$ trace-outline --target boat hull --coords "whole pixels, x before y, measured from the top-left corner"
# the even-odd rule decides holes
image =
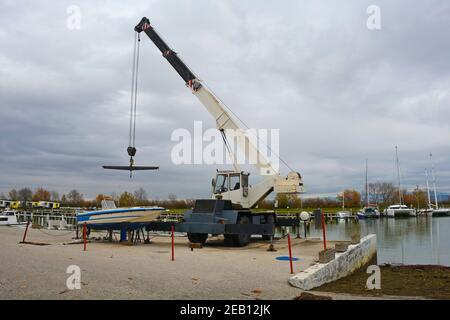
[[[126,208],[122,209],[118,209],[94,211],[77,214],[77,223],[80,225],[85,223],[89,228],[96,229],[120,229],[125,225],[129,228],[137,228],[142,227],[151,222],[156,220],[165,209],[163,208]]]
[[[432,212],[432,216],[437,216],[435,217],[442,216],[450,216],[450,209],[444,208],[446,209],[442,208],[444,209],[434,209]]]
[[[416,215],[416,214],[415,210],[411,209],[387,209],[386,212],[388,217],[415,217]]]
[[[351,215],[350,212],[344,211],[339,211],[341,212],[337,212],[337,218],[340,219],[345,219],[350,218]]]

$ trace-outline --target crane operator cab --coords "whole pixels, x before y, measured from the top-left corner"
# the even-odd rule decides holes
[[[249,172],[223,171],[218,170],[215,178],[212,179],[212,198],[217,199],[228,199],[237,204],[241,204],[242,200],[248,197],[249,183]]]

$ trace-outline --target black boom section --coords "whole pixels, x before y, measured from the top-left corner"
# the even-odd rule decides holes
[[[187,83],[192,80],[196,78],[194,75],[184,63],[177,55],[176,52],[172,51],[171,49],[158,34],[150,24],[149,18],[143,17],[139,24],[135,26],[134,30],[139,33],[144,31],[147,35],[158,48],[162,53],[163,55],[168,61],[176,71],[183,79]]]

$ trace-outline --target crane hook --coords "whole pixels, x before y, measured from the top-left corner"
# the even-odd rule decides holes
[[[133,157],[135,156],[136,152],[137,151],[135,147],[128,146],[130,147],[127,148],[127,152],[130,157],[130,167],[129,165],[130,171],[130,178],[132,178],[132,169],[134,164],[134,160]]]

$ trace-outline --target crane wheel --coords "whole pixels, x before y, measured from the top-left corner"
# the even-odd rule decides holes
[[[208,234],[198,233],[188,233],[187,235],[190,242],[193,243],[199,243],[204,244],[206,241],[208,237]]]
[[[239,234],[235,235],[231,235],[232,242],[234,246],[238,247],[242,247],[248,245],[250,241],[251,235],[249,234]],[[240,216],[238,220],[238,224],[249,224],[251,223],[249,217],[247,216]]]

